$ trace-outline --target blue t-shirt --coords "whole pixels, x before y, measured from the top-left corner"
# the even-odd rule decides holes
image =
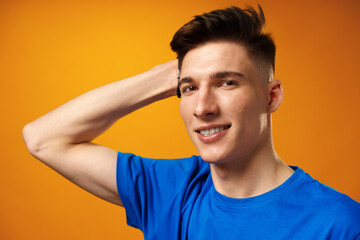
[[[360,204],[343,194],[315,180],[301,169],[297,167],[292,167],[295,171],[290,178],[278,187],[266,193],[255,197],[238,199],[226,197],[215,190],[212,180],[209,165],[197,156],[189,158],[171,160],[142,158],[133,154],[119,153],[117,164],[117,180],[118,192],[126,211],[128,225],[138,228],[143,232],[145,239],[166,240],[182,239],[197,240],[226,239],[261,240],[267,239],[276,240],[280,239],[323,240],[349,240],[360,239]]]

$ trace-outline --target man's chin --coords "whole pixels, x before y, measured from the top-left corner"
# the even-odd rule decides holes
[[[211,164],[219,164],[223,163],[226,158],[217,154],[200,154],[201,157],[203,161],[204,161]]]

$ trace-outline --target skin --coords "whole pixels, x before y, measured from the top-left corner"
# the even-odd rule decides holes
[[[282,99],[281,81],[272,81],[272,71],[264,71],[264,64],[256,64],[253,59],[249,57],[245,48],[239,43],[221,41],[223,42],[211,42],[201,45],[187,53],[184,58],[181,71],[180,88],[182,95],[180,106],[180,112],[190,137],[203,160],[210,163],[213,180],[215,187],[219,192],[231,197],[249,197],[261,194],[278,186],[292,174],[293,170],[283,163],[274,151],[271,134],[271,114],[280,106]],[[199,133],[199,129],[209,129],[215,127],[223,127],[228,128],[209,136],[204,136]]]
[[[190,51],[185,56],[182,67],[182,97],[180,107],[181,114],[190,136],[203,159],[211,164],[211,170],[215,188],[221,193],[230,197],[245,197],[257,195],[272,189],[280,184],[291,175],[292,170],[280,160],[274,151],[271,138],[271,123],[270,114],[276,110],[281,103],[282,97],[282,90],[280,81],[269,81],[272,77],[264,67],[254,63],[247,55],[242,45],[226,42],[204,44]],[[79,96],[26,125],[23,130],[23,138],[30,153],[35,157],[83,189],[107,201],[122,206],[122,202],[117,192],[116,179],[116,151],[105,146],[94,144],[92,140],[104,132],[120,118],[136,110],[161,99],[176,95],[177,83],[176,79],[178,64],[175,60],[159,65],[148,71],[130,78],[108,84]],[[216,142],[210,136],[204,143],[194,130],[204,127],[209,127],[210,124],[231,125],[222,136],[218,134]],[[234,75],[229,79],[224,76],[224,71],[242,74],[241,76]]]
[[[92,143],[95,138],[103,133],[121,117],[149,104],[176,94],[176,87],[177,61],[174,60],[155,67],[144,73],[119,81],[114,82],[92,90],[68,102],[26,125],[23,130],[23,137],[28,150],[33,156],[85,190],[109,202],[122,206],[122,202],[118,194],[116,182],[116,165],[117,151],[104,146]]]

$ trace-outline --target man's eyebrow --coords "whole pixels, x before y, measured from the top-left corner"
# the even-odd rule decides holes
[[[217,72],[213,74],[212,73],[212,78],[219,78],[234,77],[238,77],[243,78],[244,76],[243,74],[239,72],[229,71],[225,71],[223,72]]]
[[[239,72],[229,71],[226,71],[222,72],[217,72],[212,74],[211,77],[211,78],[215,79],[219,79],[229,77],[238,77],[243,78],[244,76],[243,74]],[[194,80],[190,77],[184,77],[179,80],[178,85],[179,87],[181,84],[188,83],[192,83]]]
[[[193,82],[193,79],[189,77],[183,77],[185,78],[181,78],[178,83],[178,87],[179,86],[184,83],[189,83]]]

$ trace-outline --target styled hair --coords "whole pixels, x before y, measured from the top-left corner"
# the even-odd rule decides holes
[[[276,47],[269,33],[264,33],[263,30],[265,23],[265,19],[264,14],[260,5],[258,5],[259,9],[259,13],[257,12],[251,7],[244,9],[236,7],[215,10],[204,14],[195,16],[191,21],[187,23],[176,32],[170,44],[172,50],[177,53],[177,57],[179,62],[179,69],[181,69],[182,62],[187,52],[202,44],[209,42],[213,42],[224,40],[239,43],[245,47],[250,57],[252,57],[257,60],[265,61],[266,64],[270,64],[273,71],[274,71],[275,61],[275,55]]]

